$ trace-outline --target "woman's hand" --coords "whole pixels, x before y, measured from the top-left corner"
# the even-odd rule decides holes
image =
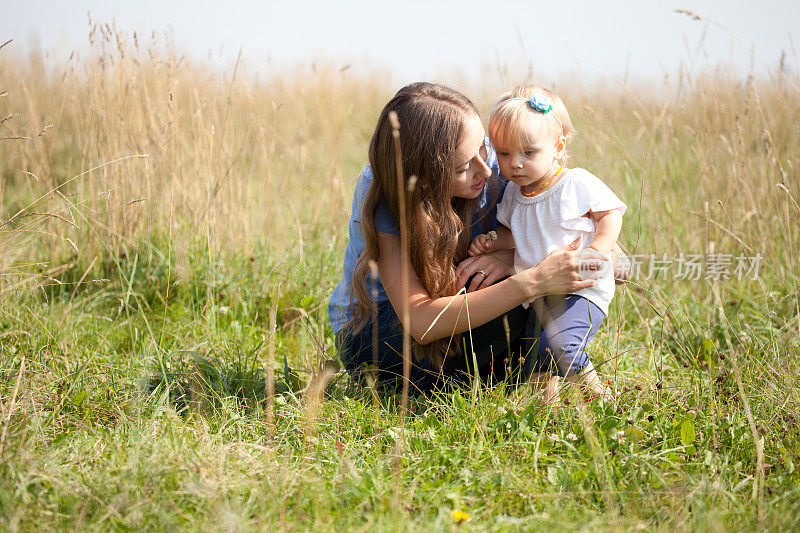
[[[514,250],[501,250],[490,254],[482,254],[466,258],[458,266],[456,272],[456,289],[459,290],[465,286],[472,276],[472,279],[466,291],[471,292],[481,288],[489,286],[502,279],[514,274],[513,264]]]
[[[552,294],[569,294],[595,285],[595,280],[581,280],[578,269],[579,263],[579,249],[583,238],[579,236],[575,241],[568,245],[552,252],[537,265],[516,275],[526,278],[523,283],[531,298]],[[601,262],[598,260],[597,271]]]

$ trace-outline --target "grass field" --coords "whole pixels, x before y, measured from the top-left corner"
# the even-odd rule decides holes
[[[371,394],[331,368],[336,356],[326,312],[327,299],[340,274],[352,191],[378,111],[395,90],[380,78],[319,66],[260,81],[235,69],[222,74],[181,57],[162,43],[122,37],[99,24],[92,30],[93,55],[58,64],[40,53],[22,57],[11,43],[0,50],[0,524],[3,530],[57,529],[320,530],[547,530],[564,527],[597,530],[790,530],[800,528],[800,255],[800,91],[791,75],[736,77],[724,69],[657,80],[658,90],[618,83],[558,86],[579,133],[572,147],[573,163],[599,174],[629,206],[621,241],[630,253],[675,261],[666,275],[648,276],[649,260],[634,281],[618,290],[609,318],[592,346],[593,358],[616,391],[615,403],[585,405],[576,399],[548,407],[525,387],[472,388],[413,403],[415,416],[401,420],[395,396]],[[467,90],[486,111],[500,85]],[[699,279],[679,279],[680,254],[701,267]],[[760,257],[758,275],[739,276],[738,259]],[[268,373],[275,372],[275,403],[265,400]]]

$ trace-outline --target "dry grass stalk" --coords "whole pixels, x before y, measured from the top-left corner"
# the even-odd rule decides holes
[[[401,415],[404,419],[408,414],[408,397],[410,381],[411,363],[410,337],[408,329],[410,325],[409,302],[409,270],[408,235],[406,205],[406,184],[403,170],[400,140],[400,129],[401,125],[395,112],[390,112],[389,117],[392,124],[395,149],[395,163],[397,175],[398,202],[402,264],[401,269],[401,288],[403,296],[402,304],[403,342],[403,377],[401,399]]]
[[[273,299],[273,304],[270,308],[269,317],[269,329],[268,354],[266,364],[265,384],[266,392],[266,413],[267,429],[268,433],[267,438],[270,439],[274,437],[276,429],[275,424],[274,406],[275,398],[275,374],[274,370],[275,364],[275,349],[277,307],[277,302]]]
[[[2,433],[0,433],[0,456],[2,458],[8,427],[16,405],[16,401],[25,367],[25,356],[23,355],[20,361],[20,366],[10,400],[7,405],[3,423]]]
[[[324,406],[324,391],[338,369],[331,365],[325,365],[319,373],[312,378],[306,389],[305,393],[306,433],[306,437],[316,435],[316,425]]]
[[[372,367],[367,377],[369,388],[371,393],[376,415],[375,423],[376,427],[378,422],[377,417],[379,403],[379,399],[377,393],[378,380],[379,376],[378,372],[379,358],[379,335],[378,322],[379,318],[377,300],[378,302],[378,290],[377,285],[379,277],[377,263],[370,258],[369,263],[372,304],[372,329],[371,333],[372,343]]]

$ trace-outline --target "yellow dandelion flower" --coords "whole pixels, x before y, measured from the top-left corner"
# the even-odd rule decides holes
[[[453,520],[457,523],[467,522],[471,520],[471,515],[465,512],[458,510],[452,510],[452,516]]]

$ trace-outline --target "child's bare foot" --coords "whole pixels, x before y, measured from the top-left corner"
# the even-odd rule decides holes
[[[598,383],[597,385],[589,387],[584,385],[583,390],[584,400],[588,403],[596,399],[607,401],[613,400],[613,394],[611,390],[606,384]]]
[[[531,375],[530,380],[532,391],[535,395],[543,391],[543,398],[546,405],[555,405],[560,403],[561,396],[560,393],[560,377],[546,372],[536,372]]]
[[[560,404],[561,400],[561,396],[560,392],[561,386],[561,377],[556,375],[551,375],[547,382],[544,399],[546,405],[551,406]]]
[[[613,395],[611,390],[608,386],[601,382],[594,369],[591,365],[579,373],[567,378],[568,381],[575,383],[579,385],[586,401],[589,402],[596,399],[599,399],[608,401],[613,399]]]

